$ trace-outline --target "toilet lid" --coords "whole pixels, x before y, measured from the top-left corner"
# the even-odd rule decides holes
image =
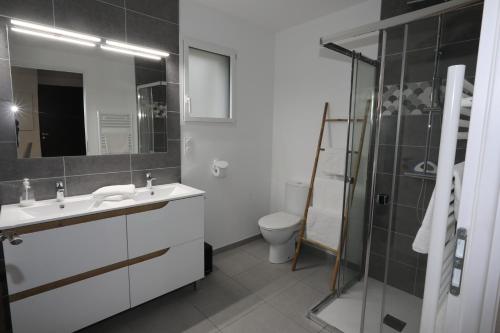
[[[298,225],[301,219],[300,217],[295,215],[283,212],[278,212],[263,217],[259,219],[258,223],[261,228],[269,230],[284,229],[292,227]]]

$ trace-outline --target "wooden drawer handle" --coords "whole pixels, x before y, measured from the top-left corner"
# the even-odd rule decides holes
[[[9,301],[14,302],[52,290],[100,275],[149,260],[159,257],[167,253],[170,248],[167,248],[130,259],[125,260],[89,271],[42,285],[13,294],[9,295]]]

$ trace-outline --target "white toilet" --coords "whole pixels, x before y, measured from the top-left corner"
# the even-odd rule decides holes
[[[269,259],[270,263],[283,263],[288,261],[294,256],[295,244],[300,225],[300,221],[304,212],[308,191],[308,185],[300,182],[287,182],[285,190],[285,211],[267,215],[259,219],[258,223],[262,234],[265,240],[270,244]]]

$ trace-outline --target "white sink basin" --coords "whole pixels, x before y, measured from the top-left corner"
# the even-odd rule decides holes
[[[52,221],[60,219],[97,213],[100,212],[129,207],[138,206],[150,203],[175,200],[188,197],[203,195],[204,192],[182,184],[175,183],[173,184],[161,185],[155,186],[151,189],[141,188],[136,189],[136,193],[132,198],[120,201],[97,201],[90,195],[86,195],[70,197],[65,198],[63,202],[59,202],[54,199],[41,201],[37,201],[34,205],[27,207],[20,207],[19,204],[5,205],[1,207],[0,218],[0,231],[18,227],[26,225]]]
[[[53,215],[58,215],[77,214],[80,212],[85,212],[90,210],[94,205],[94,201],[90,199],[84,199],[76,201],[65,200],[64,202],[60,202],[49,200],[35,203],[35,205],[27,207],[22,207],[19,209],[29,217],[27,218],[42,218]]]

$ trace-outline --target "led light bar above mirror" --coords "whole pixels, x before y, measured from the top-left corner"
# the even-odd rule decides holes
[[[164,51],[140,46],[121,42],[106,40],[104,44],[101,38],[94,36],[77,32],[65,30],[29,22],[12,19],[11,22],[11,30],[15,32],[26,34],[38,37],[90,47],[96,47],[98,44],[102,50],[108,51],[155,60],[160,60],[169,56],[169,53]]]

